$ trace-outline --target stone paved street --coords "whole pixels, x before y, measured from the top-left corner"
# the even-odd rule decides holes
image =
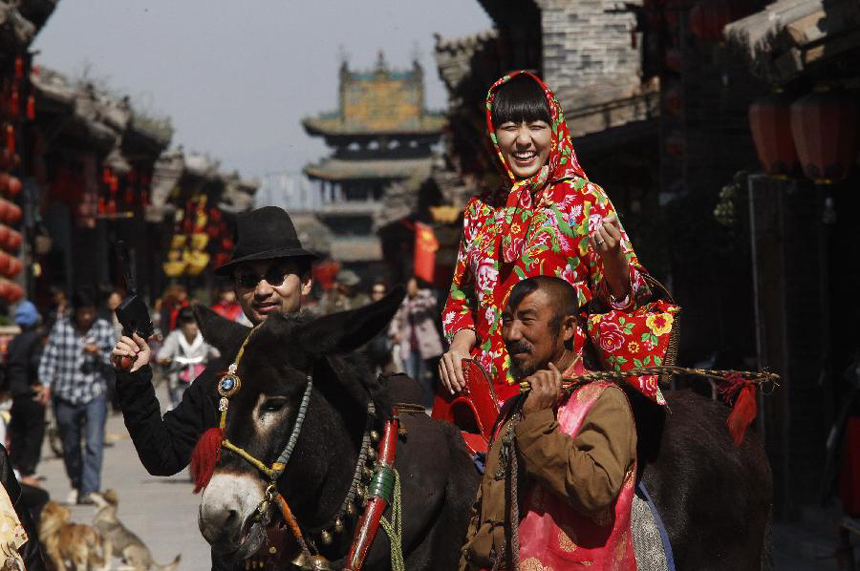
[[[102,488],[117,490],[120,500],[118,515],[122,522],[149,546],[157,563],[168,563],[180,552],[183,558],[178,569],[185,571],[205,571],[210,569],[210,558],[208,545],[200,534],[197,523],[199,496],[193,494],[187,471],[170,478],[150,476],[141,465],[120,415],[110,415],[107,424],[107,439],[114,442],[105,451],[102,479]],[[53,455],[46,442],[38,472],[47,478],[42,484],[56,502],[64,503],[70,491],[70,485],[61,460]],[[96,510],[94,506],[70,506],[75,522],[91,523]],[[162,404],[168,401],[163,385],[158,393]]]

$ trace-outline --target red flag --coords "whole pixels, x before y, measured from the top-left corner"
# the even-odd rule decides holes
[[[436,253],[439,248],[439,243],[435,235],[433,228],[420,222],[415,222],[414,271],[416,276],[428,282],[432,283],[434,279],[436,260]]]

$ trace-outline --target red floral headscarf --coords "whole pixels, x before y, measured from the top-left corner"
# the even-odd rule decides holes
[[[488,134],[495,153],[494,157],[503,178],[508,180],[511,186],[500,190],[506,197],[506,202],[509,212],[514,209],[514,214],[506,216],[500,234],[502,238],[501,247],[504,261],[511,264],[520,257],[525,242],[525,238],[538,196],[547,186],[574,177],[587,178],[578,162],[561,106],[554,94],[539,78],[526,70],[519,70],[505,75],[493,84],[488,93],[486,103],[486,117]],[[552,136],[549,158],[546,164],[532,177],[522,180],[517,179],[504,159],[495,134],[495,130],[492,120],[492,107],[496,89],[521,74],[532,78],[541,88],[545,94],[550,108]],[[512,228],[518,230],[514,235]],[[511,224],[516,220],[518,224]]]

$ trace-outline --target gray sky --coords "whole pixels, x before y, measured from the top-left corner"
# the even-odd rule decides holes
[[[428,107],[442,109],[447,99],[432,56],[434,31],[445,37],[456,37],[488,29],[492,24],[476,0],[309,0],[256,0],[249,2],[218,0],[62,0],[35,42],[39,63],[71,75],[79,75],[88,62],[93,76],[107,79],[112,86],[150,109],[171,116],[175,130],[173,143],[213,155],[228,169],[238,169],[245,177],[285,170],[294,170],[326,153],[323,143],[305,135],[299,123],[301,117],[336,108],[338,56],[344,49],[353,68],[371,68],[381,48],[393,67],[408,67],[417,49],[426,73]]]

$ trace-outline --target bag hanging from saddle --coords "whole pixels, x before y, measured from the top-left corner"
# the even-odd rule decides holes
[[[646,274],[646,280],[653,291],[652,300],[630,310],[611,310],[600,313],[589,313],[585,315],[587,333],[603,369],[608,371],[623,372],[643,367],[676,365],[680,329],[678,317],[681,310],[664,286]],[[659,387],[659,381],[668,382],[668,374],[661,380],[659,375],[627,376],[626,381],[649,399],[661,405],[666,404]]]

